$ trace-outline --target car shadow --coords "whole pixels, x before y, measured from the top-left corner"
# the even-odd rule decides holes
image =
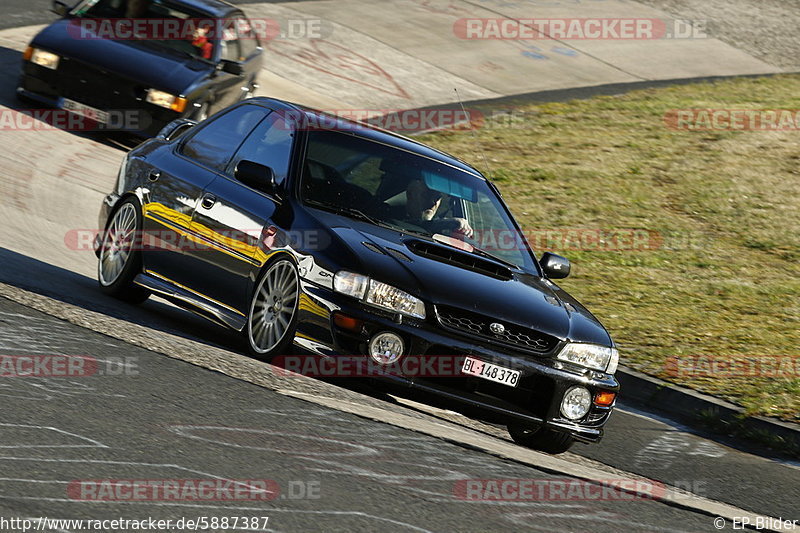
[[[18,98],[16,92],[21,71],[22,55],[20,51],[0,46],[0,105],[18,112],[23,112],[38,109],[46,109],[42,106],[34,102],[27,102]],[[140,143],[142,139],[123,132],[106,132],[84,131],[62,129],[62,131],[114,148],[127,152]],[[31,118],[45,127],[48,123],[35,114]],[[0,121],[1,125],[7,121]]]
[[[237,338],[228,330],[196,315],[161,300],[152,298],[140,305],[127,304],[102,293],[94,279],[13,251],[0,246],[0,282],[48,297],[52,299],[152,329],[228,350],[241,351],[237,346]]]

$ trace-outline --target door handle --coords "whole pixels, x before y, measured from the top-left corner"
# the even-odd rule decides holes
[[[148,175],[148,180],[151,182],[155,182],[159,179],[161,174],[160,171],[152,170],[151,170]]]
[[[201,206],[206,209],[211,209],[216,202],[216,198],[214,195],[210,194],[205,194],[202,198],[201,202]]]

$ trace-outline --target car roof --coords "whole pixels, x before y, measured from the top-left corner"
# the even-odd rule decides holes
[[[223,16],[235,11],[241,11],[241,9],[234,5],[224,0],[167,0],[171,3],[188,7],[196,11],[202,12],[214,16]]]
[[[408,151],[442,162],[474,175],[482,179],[486,179],[479,171],[469,164],[451,155],[394,132],[377,127],[368,123],[356,121],[336,116],[326,112],[274,98],[262,97],[255,97],[247,101],[254,103],[259,102],[276,110],[293,111],[303,115],[312,124],[334,125],[331,121],[335,121],[335,130],[349,133],[355,136],[396,147]]]

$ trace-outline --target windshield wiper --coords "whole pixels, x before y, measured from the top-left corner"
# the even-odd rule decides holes
[[[342,214],[368,222],[374,225],[395,229],[397,229],[374,217],[369,215],[357,208],[335,205],[308,199],[304,201],[310,205],[338,214]]]
[[[374,225],[381,226],[386,226],[383,222],[365,213],[359,209],[351,207],[339,206],[334,207],[338,213],[343,213],[355,218],[359,218],[360,219],[368,222]]]
[[[494,260],[512,268],[519,268],[519,265],[515,264],[483,250],[472,245],[472,252],[483,257]]]

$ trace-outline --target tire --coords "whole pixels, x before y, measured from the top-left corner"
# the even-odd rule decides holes
[[[243,331],[249,352],[256,357],[263,360],[269,360],[286,351],[292,344],[298,318],[299,296],[299,276],[295,263],[286,256],[271,262],[264,270],[257,283],[250,302],[246,325]]]
[[[522,426],[508,425],[508,431],[513,441],[519,445],[547,453],[552,454],[558,454],[566,452],[574,444],[575,440],[569,434],[544,428],[533,428]]]
[[[134,198],[129,198],[121,203],[114,211],[108,222],[103,238],[98,259],[98,281],[101,291],[108,295],[127,302],[136,304],[144,302],[150,295],[149,291],[133,283],[133,279],[142,271],[141,242],[142,214],[139,204]]]

